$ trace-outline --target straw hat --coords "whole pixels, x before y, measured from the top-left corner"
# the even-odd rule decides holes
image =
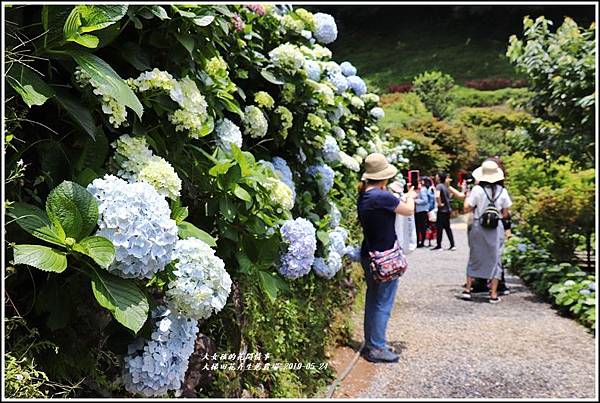
[[[504,174],[496,162],[489,160],[482,162],[482,165],[473,171],[472,176],[478,181],[482,181],[490,183],[495,183],[504,179]]]
[[[372,153],[365,158],[364,163],[365,167],[365,171],[362,176],[361,180],[381,180],[393,178],[398,172],[397,168],[390,164],[388,162],[386,158],[383,154],[379,153]]]

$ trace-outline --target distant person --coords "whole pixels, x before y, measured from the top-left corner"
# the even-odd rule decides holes
[[[431,178],[427,176],[424,179],[426,186],[428,190],[428,200],[429,204],[427,222],[426,238],[428,241],[428,247],[431,247],[432,240],[437,239],[437,228],[436,224],[437,218],[437,208],[435,198],[435,187]]]
[[[417,248],[423,248],[426,237],[428,214],[430,208],[429,191],[426,179],[422,177],[417,193],[417,197],[415,200],[415,221],[417,236]]]
[[[504,229],[501,219],[509,216],[509,207],[513,204],[506,189],[500,184],[504,178],[504,174],[496,162],[487,160],[473,172],[473,177],[477,183],[467,195],[464,204],[465,212],[473,211],[473,223],[468,227],[469,257],[467,268],[467,280],[461,298],[467,300],[471,300],[472,285],[475,278],[490,280],[490,288],[489,303],[497,303],[501,301],[498,295],[498,285],[502,275],[501,257],[504,234]],[[496,222],[495,227],[492,222]]]
[[[452,231],[450,226],[451,204],[451,195],[464,200],[465,194],[450,186],[452,180],[448,174],[444,172],[439,172],[436,176],[436,183],[437,181],[436,192],[437,218],[436,222],[437,232],[437,245],[430,250],[442,250],[442,245],[443,231],[446,231],[450,244],[450,246],[447,250],[455,251],[456,249]]]
[[[398,279],[385,282],[375,282],[371,272],[369,251],[387,251],[394,247],[396,242],[395,222],[396,214],[410,216],[414,214],[414,199],[417,195],[412,189],[400,200],[386,189],[387,181],[397,175],[397,168],[390,164],[382,153],[374,153],[367,156],[364,161],[365,171],[361,179],[357,204],[358,215],[363,231],[364,238],[361,249],[361,262],[367,283],[364,320],[364,329],[365,347],[362,353],[369,362],[397,362],[400,356],[394,352],[392,347],[386,343],[386,328],[393,306],[398,283]]]

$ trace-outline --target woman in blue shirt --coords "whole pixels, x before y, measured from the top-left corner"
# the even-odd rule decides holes
[[[428,194],[428,189],[424,179],[421,179],[420,185],[415,202],[415,220],[417,236],[417,248],[424,247],[424,242],[426,237],[427,223],[427,215],[430,206]]]
[[[386,189],[388,180],[396,176],[397,170],[394,166],[390,165],[384,155],[379,153],[369,154],[365,159],[365,172],[361,179],[357,204],[358,215],[363,231],[364,238],[361,249],[361,261],[367,283],[364,322],[365,348],[363,352],[366,359],[372,362],[396,362],[400,358],[387,343],[385,335],[388,322],[394,302],[398,279],[381,283],[375,282],[371,274],[369,251],[385,251],[393,248],[396,241],[395,224],[396,213],[408,216],[414,214],[414,199],[417,195],[412,189],[401,199],[396,198],[393,194]]]

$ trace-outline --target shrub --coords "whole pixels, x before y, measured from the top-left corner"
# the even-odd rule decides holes
[[[423,102],[428,109],[435,117],[442,118],[447,117],[450,113],[452,109],[450,91],[454,85],[454,80],[450,75],[437,71],[432,71],[423,73],[414,78],[413,83],[413,87],[415,92]]]
[[[567,155],[578,165],[588,168],[594,166],[595,126],[595,103],[596,35],[595,22],[587,28],[581,28],[568,16],[554,33],[550,31],[551,21],[542,16],[534,20],[527,16],[523,20],[524,39],[518,39],[516,35],[511,36],[506,54],[518,71],[527,75],[533,95],[527,104],[537,119],[528,126],[528,135],[532,138],[527,148],[536,155],[548,154],[553,158]]]
[[[380,125],[384,130],[395,127],[407,127],[413,122],[417,120],[431,118],[432,114],[427,109],[418,96],[414,93],[397,93],[393,94],[386,94],[381,97],[381,103],[386,112],[384,118],[380,121]]]
[[[488,91],[482,91],[477,89],[460,86],[455,86],[451,91],[452,102],[459,108],[462,107],[481,107],[498,105],[509,102],[517,103],[524,102],[530,94],[527,88],[507,88]]]
[[[388,93],[405,93],[409,92],[413,90],[413,86],[412,83],[403,83],[399,84],[390,84],[387,90]]]

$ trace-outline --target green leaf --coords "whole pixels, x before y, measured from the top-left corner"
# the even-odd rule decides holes
[[[6,73],[6,79],[10,85],[21,97],[30,109],[33,105],[43,105],[46,101],[48,99],[54,96],[54,92],[37,73],[22,64],[15,64],[10,67]]]
[[[220,161],[214,166],[209,170],[209,175],[213,176],[217,176],[225,174],[234,164],[235,166],[235,162],[233,161],[225,160],[227,161]]]
[[[81,35],[77,33],[75,34],[66,40],[69,41],[75,42],[85,47],[93,49],[97,47],[98,47],[99,42],[99,38],[95,36],[91,35]]]
[[[263,271],[258,271],[260,282],[261,287],[271,302],[272,303],[275,301],[280,291],[288,288],[284,281],[277,277],[267,272]]]
[[[70,50],[69,53],[84,72],[88,74],[93,79],[97,81],[99,85],[108,89],[108,94],[114,98],[119,103],[127,106],[133,110],[141,119],[143,112],[143,107],[136,95],[122,78],[114,71],[110,65],[95,55],[78,51]]]
[[[329,237],[328,232],[320,230],[322,231],[317,231],[316,236],[317,234],[317,238],[325,245],[328,245],[329,243]]]
[[[195,46],[194,38],[192,36],[185,34],[176,34],[175,36],[176,38],[183,47],[191,54],[192,54]]]
[[[171,212],[171,219],[175,220],[177,224],[179,224],[183,222],[188,216],[189,212],[188,211],[188,207],[184,207],[179,203],[181,202],[177,201],[172,203]]]
[[[136,333],[140,330],[148,318],[149,306],[148,300],[144,294],[138,287],[132,279],[126,280],[111,274],[103,270],[92,269],[89,273],[91,277],[91,284],[93,293],[96,299],[101,306],[108,309],[119,323]]]
[[[204,27],[209,25],[214,21],[215,17],[211,15],[207,15],[199,18],[194,18],[193,21],[196,25]]]
[[[51,221],[58,221],[64,230],[66,236],[79,240],[89,235],[97,224],[98,214],[98,206],[96,201],[92,195],[83,187],[73,182],[65,181],[51,191],[46,202],[46,211]]]
[[[235,185],[234,189],[233,191],[234,195],[242,200],[250,202],[252,199],[251,195],[242,187],[239,185]]]
[[[286,83],[276,78],[274,74],[265,68],[261,70],[261,75],[268,81],[272,83],[278,85],[282,85]]]
[[[151,61],[149,56],[143,48],[134,42],[128,41],[119,46],[120,52],[123,59],[129,63],[139,71],[144,71],[151,70]]]
[[[165,9],[162,7],[158,5],[152,5],[154,6],[150,6],[150,11],[157,17],[162,20],[169,19],[170,19]]]
[[[59,273],[63,272],[67,266],[67,259],[65,253],[46,246],[36,245],[15,245],[13,249],[14,251],[14,264],[25,264],[41,270]]]
[[[77,98],[72,94],[61,88],[55,88],[55,100],[67,113],[72,120],[80,127],[93,139],[95,140],[98,129],[91,113],[90,110],[81,103],[81,99]]]
[[[84,254],[90,257],[101,267],[107,269],[111,264],[115,257],[115,249],[111,241],[106,238],[99,236],[91,236],[83,239],[73,246],[73,250]]]
[[[219,205],[220,211],[224,218],[228,221],[232,221],[235,216],[236,211],[235,207],[232,202],[228,199],[224,198],[226,199],[223,199],[219,200]]]
[[[65,237],[64,231],[59,227],[53,225],[45,212],[37,207],[26,203],[19,202],[15,202],[7,213],[10,216],[14,218],[16,223],[24,230],[37,238],[56,245],[63,246]]]
[[[231,144],[232,154],[235,160],[240,166],[241,174],[244,177],[248,176],[252,173],[246,156],[236,144]]]
[[[94,179],[98,178],[99,175],[92,169],[88,167],[86,167],[80,172],[79,173],[75,179],[76,182],[80,185],[84,187],[85,187],[91,183]]]
[[[121,20],[126,14],[128,9],[128,5],[79,5],[75,7],[79,9],[82,25],[79,29],[80,32],[91,32],[105,28]]]
[[[79,157],[75,163],[75,170],[80,171],[86,168],[99,169],[103,166],[109,151],[109,145],[107,137],[102,130],[98,130],[95,140],[89,137],[85,139],[82,150]]]
[[[210,246],[213,247],[217,246],[216,241],[211,235],[204,231],[198,228],[191,223],[184,221],[177,225],[178,229],[178,234],[180,238],[184,239],[192,237],[197,238],[201,240]]]
[[[239,272],[248,275],[252,275],[254,272],[256,267],[250,259],[246,254],[242,252],[238,252],[237,254],[236,252],[236,260],[238,261],[239,267]]]

